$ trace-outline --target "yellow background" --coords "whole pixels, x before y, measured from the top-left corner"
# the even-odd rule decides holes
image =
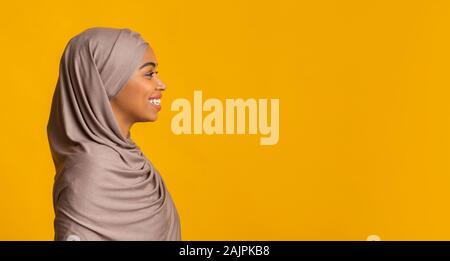
[[[159,74],[168,86],[163,99],[163,109],[156,123],[137,124],[132,130],[133,138],[160,171],[168,186],[180,213],[183,240],[364,240],[373,233],[383,240],[450,240],[450,1],[236,1],[108,1],[21,1],[3,3],[0,13],[1,30],[0,53],[1,90],[0,101],[0,240],[53,240],[53,212],[51,198],[54,170],[46,135],[46,128],[51,100],[58,74],[59,59],[68,40],[86,28],[96,26],[127,27],[139,32],[153,46],[159,62]],[[170,103],[177,98],[186,98],[193,102],[193,90],[203,90],[203,98],[280,98],[280,140],[276,146],[259,146],[259,135],[174,135],[169,128],[174,112],[170,111]]]

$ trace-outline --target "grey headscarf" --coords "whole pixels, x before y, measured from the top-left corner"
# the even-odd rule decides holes
[[[157,170],[130,137],[123,136],[113,113],[109,100],[120,91],[137,68],[148,46],[139,34],[128,29],[122,29],[95,27],[86,30],[72,38],[66,46],[60,61],[59,76],[53,97],[47,129],[48,138],[56,173],[54,180],[53,195],[55,240],[181,240],[179,216],[165,183]]]

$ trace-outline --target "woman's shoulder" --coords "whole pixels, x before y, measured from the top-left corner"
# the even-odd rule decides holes
[[[83,153],[78,153],[66,158],[62,169],[60,174],[66,178],[76,181],[91,180],[95,178],[100,178],[107,170],[110,165],[112,160],[114,160],[111,155],[105,155],[105,152],[101,153],[97,152]]]
[[[97,170],[102,167],[101,166],[101,161],[99,161],[96,157],[92,157],[91,155],[82,154],[79,154],[72,156],[65,161],[64,168],[65,172],[73,172],[78,170],[81,169],[84,171]]]
[[[66,158],[65,167],[69,168],[82,166],[85,167],[92,167],[90,168],[100,167],[115,161],[121,156],[113,149],[103,145],[96,145],[92,143],[88,145],[90,146],[85,146],[83,150],[72,154]]]

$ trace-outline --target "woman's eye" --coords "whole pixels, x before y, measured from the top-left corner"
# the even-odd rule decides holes
[[[157,75],[158,71],[156,71],[154,72],[150,72],[146,73],[146,76],[149,76],[151,78],[154,76],[152,75],[156,73]]]

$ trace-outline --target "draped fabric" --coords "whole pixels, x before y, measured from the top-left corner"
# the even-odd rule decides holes
[[[122,135],[109,101],[118,93],[138,67],[149,45],[142,38],[140,34],[127,29],[96,27],[90,28],[71,38],[65,48],[60,61],[59,76],[53,96],[47,130],[49,144],[56,172],[54,177],[53,196],[55,240],[181,240],[179,215],[165,183],[158,171],[132,139],[130,133],[126,138]]]

